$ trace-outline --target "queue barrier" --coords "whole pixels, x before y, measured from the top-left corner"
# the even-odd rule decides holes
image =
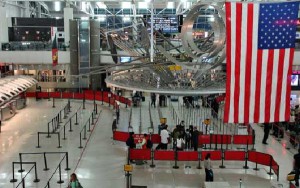
[[[178,151],[177,154],[177,160],[180,161],[198,161],[199,157],[198,159],[198,152],[196,151]]]
[[[218,134],[212,135],[214,134],[210,135],[199,135],[198,139],[199,141],[199,145],[210,144],[223,144],[227,145],[232,143],[232,137],[233,139],[233,144],[239,144],[243,145],[254,144],[252,135],[222,135]],[[113,139],[117,141],[121,141],[125,142],[129,136],[129,132],[115,131],[113,133]],[[160,142],[160,135],[156,134],[151,134],[151,141],[155,144],[161,143]],[[136,134],[134,135],[138,135],[140,134]],[[222,150],[222,145],[221,148]]]
[[[133,160],[151,160],[151,150],[149,149],[130,149],[130,159]]]
[[[254,142],[253,141],[253,135],[233,135],[233,144],[241,145],[245,145],[250,144],[251,146]]]
[[[172,168],[179,168],[177,165],[177,161],[198,161],[199,163],[197,168],[201,169],[201,165],[200,161],[204,161],[207,154],[210,153],[211,157],[209,158],[213,161],[222,161],[220,168],[225,168],[224,161],[245,161],[243,168],[248,169],[247,163],[248,161],[252,162],[256,164],[255,171],[257,168],[257,164],[259,164],[270,167],[268,174],[273,176],[272,169],[277,177],[277,182],[279,179],[279,165],[270,154],[263,153],[254,151],[240,151],[232,150],[234,151],[224,150],[203,150],[198,152],[196,151],[187,151],[167,150],[133,149],[129,149],[129,160],[152,160],[150,167],[156,167],[153,163],[154,160],[171,161],[175,161],[175,166]]]
[[[175,151],[171,150],[173,151],[169,150],[170,151],[166,150],[156,150],[154,153],[154,160],[166,160],[171,161],[175,160]]]
[[[114,131],[113,134],[113,138],[114,140],[126,142],[127,138],[128,140],[129,134],[130,133],[126,132]]]
[[[50,98],[61,98],[78,99],[96,100],[104,102],[109,103],[109,105],[113,105],[115,108],[116,104],[116,100],[124,104],[131,106],[131,100],[127,98],[105,91],[100,91],[84,90],[83,93],[67,92],[26,92],[25,96],[28,97],[45,98],[49,99]]]

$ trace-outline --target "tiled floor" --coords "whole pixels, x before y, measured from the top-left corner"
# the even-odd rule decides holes
[[[77,173],[81,184],[85,187],[113,188],[126,187],[126,180],[124,175],[123,166],[126,162],[126,147],[124,143],[118,142],[112,144],[111,135],[112,137],[111,125],[113,117],[112,109],[106,105],[102,106],[99,102],[98,109],[101,113],[95,118],[96,126],[91,125],[92,132],[87,134],[88,139],[83,141],[83,145],[87,144],[85,149],[79,149],[79,133],[84,123],[86,123],[92,111],[93,106],[92,103],[86,104],[86,110],[80,110],[80,125],[73,125],[73,132],[66,131],[67,140],[61,140],[62,148],[57,148],[57,137],[45,138],[45,135],[41,136],[41,148],[36,148],[37,144],[37,131],[47,131],[47,122],[53,118],[65,105],[68,101],[60,100],[56,100],[56,108],[52,108],[52,101],[44,100],[36,101],[29,98],[27,107],[21,110],[10,120],[3,122],[2,132],[0,135],[0,187],[3,188],[15,187],[30,169],[32,165],[24,165],[26,171],[22,173],[15,172],[15,177],[19,181],[15,183],[9,182],[12,177],[12,161],[19,161],[19,153],[24,152],[47,152],[54,151],[69,152],[69,161],[70,171],[65,171],[65,162],[62,163],[62,178],[65,182],[61,184],[56,183],[59,179],[58,173],[55,173],[50,183],[51,187],[67,187],[68,177],[74,171]],[[235,188],[242,187],[248,188],[261,187],[279,187],[278,184],[288,187],[288,183],[285,179],[286,175],[292,168],[292,157],[295,152],[295,149],[287,150],[284,147],[286,144],[284,140],[279,142],[270,136],[267,146],[261,144],[263,133],[261,126],[255,125],[256,134],[256,147],[257,151],[269,153],[273,155],[280,166],[280,181],[276,182],[276,175],[270,176],[267,173],[269,168],[259,165],[260,171],[253,171],[254,164],[250,163],[250,169],[246,170],[242,168],[243,162],[225,162],[226,169],[219,169],[220,161],[214,161],[213,163],[215,178],[215,182],[228,182],[230,186]],[[204,169],[196,169],[197,162],[179,162],[179,169],[173,169],[174,162],[155,161],[156,167],[151,169],[148,165],[134,165],[134,169],[132,179],[134,185],[143,185],[151,188],[170,187],[204,187]],[[33,171],[26,176],[26,187],[31,187],[42,188],[46,186],[48,180],[52,175],[59,162],[64,156],[63,154],[49,154],[47,157],[48,166],[51,170],[43,171],[44,165],[44,160],[43,155],[24,155],[23,161],[37,161],[39,183],[33,183],[34,175]],[[147,98],[142,104],[141,109],[137,108],[133,108],[132,125],[135,132],[147,132],[149,125],[149,115]],[[121,107],[121,119],[118,129],[128,131],[129,114],[130,108]],[[164,117],[168,117],[168,122],[171,130],[175,122],[172,118],[172,111],[168,106],[160,109]],[[72,111],[68,117],[72,116],[82,105],[82,101],[71,101]],[[155,129],[159,122],[158,113],[156,108],[151,108],[151,113]],[[234,130],[228,124],[226,130],[229,132]],[[66,123],[69,119],[63,119],[62,125]],[[178,103],[174,102],[174,107],[178,107]],[[192,168],[184,168],[189,164]],[[15,167],[16,172],[20,167]],[[140,119],[140,111],[142,115]]]

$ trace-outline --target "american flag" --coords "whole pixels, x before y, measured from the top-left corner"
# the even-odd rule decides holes
[[[226,16],[226,35],[227,39],[226,50],[227,77],[224,121],[228,123],[252,123],[275,122],[285,121],[289,119],[290,115],[290,96],[291,86],[290,79],[294,54],[297,18],[298,18],[299,2],[278,2],[274,3],[242,2],[225,2]]]

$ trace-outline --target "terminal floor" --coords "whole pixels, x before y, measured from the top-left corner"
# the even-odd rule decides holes
[[[86,105],[86,110],[80,111],[80,126],[73,125],[73,132],[66,131],[67,140],[61,140],[62,148],[57,149],[57,139],[55,135],[50,138],[41,137],[41,148],[36,148],[37,144],[37,131],[47,131],[47,122],[51,120],[66,104],[67,100],[56,100],[56,107],[52,109],[52,101],[44,100],[36,101],[33,99],[29,99],[27,108],[21,110],[11,119],[3,122],[0,137],[0,188],[6,188],[15,187],[25,175],[31,167],[31,165],[24,165],[25,172],[21,173],[15,172],[15,177],[19,181],[16,183],[9,183],[13,176],[12,171],[12,161],[19,161],[19,153],[26,152],[49,152],[56,151],[69,152],[70,171],[64,171],[65,163],[62,163],[62,176],[63,184],[56,183],[59,179],[58,173],[55,173],[50,183],[51,187],[67,187],[69,175],[75,171],[83,187],[115,188],[119,188],[125,187],[126,180],[124,175],[123,166],[126,162],[126,148],[125,143],[117,142],[113,143],[111,138],[112,136],[111,125],[113,117],[112,108],[107,105],[98,104],[98,111],[101,111],[92,134],[88,133],[88,141],[83,141],[83,145],[87,144],[85,149],[79,149],[79,132],[89,117],[92,111],[92,103]],[[287,173],[291,171],[292,167],[292,157],[295,152],[294,148],[290,150],[285,149],[286,144],[284,140],[279,142],[274,138],[270,136],[268,140],[269,145],[262,145],[263,130],[259,125],[253,125],[256,132],[256,141],[255,150],[272,154],[275,159],[279,164],[280,168],[280,178],[278,183],[275,175],[268,175],[269,167],[259,165],[260,171],[253,171],[255,164],[249,163],[250,169],[246,170],[242,168],[245,163],[239,162],[225,162],[226,169],[219,169],[220,161],[213,161],[213,168],[215,176],[215,181],[224,182],[228,182],[230,186],[236,188],[240,187],[240,178],[242,181],[242,187],[248,188],[261,187],[277,187],[279,183],[288,188],[288,183],[285,179]],[[173,169],[174,162],[159,161],[155,161],[156,168],[149,168],[150,160],[146,165],[134,165],[132,179],[133,185],[146,186],[150,188],[171,187],[204,187],[204,169],[196,169],[197,162],[179,162],[179,169]],[[44,166],[43,156],[39,155],[27,155],[23,157],[24,161],[37,161],[39,183],[33,183],[34,175],[33,171],[26,176],[26,187],[42,188],[46,186],[47,181],[51,177],[63,155],[53,155],[46,156],[50,170],[43,171]],[[128,123],[129,108],[122,107],[121,112],[121,121],[118,128],[122,130],[128,129]],[[141,132],[147,132],[148,123],[142,123],[147,120],[148,102],[143,102],[141,108],[143,117],[141,122],[142,128]],[[69,116],[73,115],[82,105],[82,101],[71,101],[72,111]],[[155,124],[159,123],[157,110],[153,108],[151,110],[153,118]],[[171,115],[170,111],[168,107],[161,108],[163,116]],[[135,118],[134,129],[139,131],[137,127],[139,125],[138,118]],[[133,116],[139,117],[139,110],[133,109]],[[66,123],[68,119],[64,119],[62,124]],[[20,167],[15,167],[16,172]],[[184,168],[187,166],[191,166],[191,168]]]

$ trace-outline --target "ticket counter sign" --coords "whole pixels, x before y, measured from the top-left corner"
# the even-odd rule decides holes
[[[127,172],[132,172],[133,170],[133,166],[131,165],[124,165],[124,171]]]
[[[141,143],[143,141],[144,135],[142,134],[134,134],[133,136],[135,144],[136,143]]]

